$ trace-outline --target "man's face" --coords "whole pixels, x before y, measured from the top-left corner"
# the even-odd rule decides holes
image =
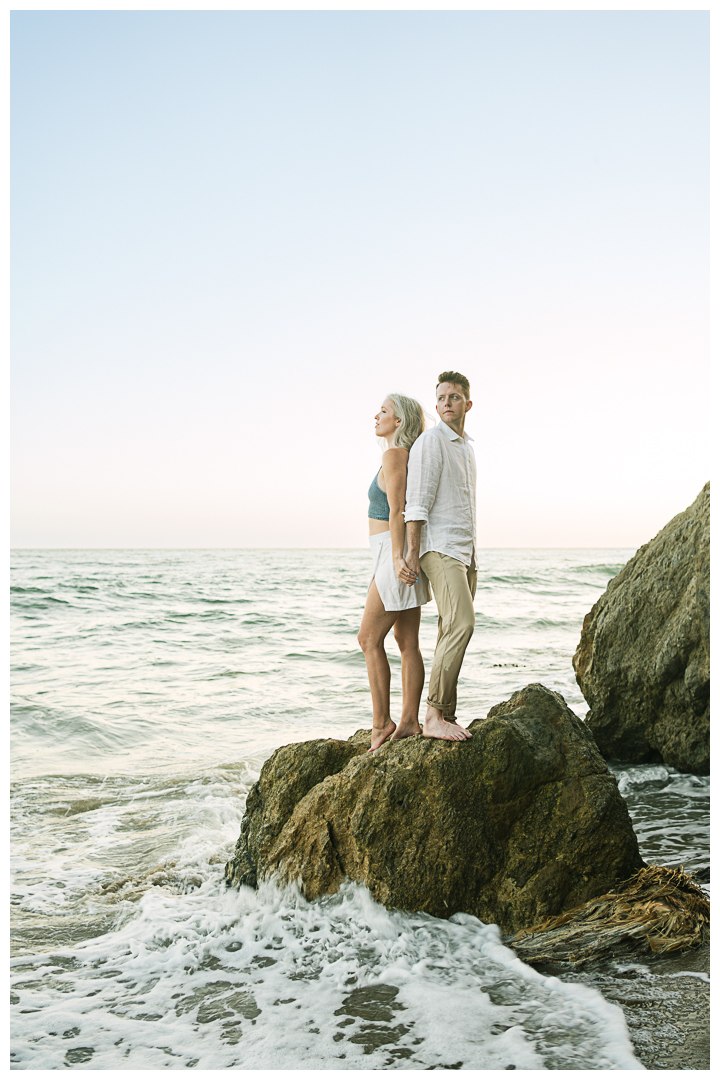
[[[461,422],[466,413],[472,407],[472,402],[466,400],[462,387],[456,384],[446,382],[438,385],[436,393],[436,408],[441,420],[450,426],[454,426]]]

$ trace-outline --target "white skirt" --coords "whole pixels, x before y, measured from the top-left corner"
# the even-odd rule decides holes
[[[373,575],[380,598],[386,611],[399,611],[415,608],[428,602],[431,597],[429,581],[421,569],[419,579],[414,586],[406,585],[398,579],[393,560],[390,530],[370,536],[370,545],[373,558]]]

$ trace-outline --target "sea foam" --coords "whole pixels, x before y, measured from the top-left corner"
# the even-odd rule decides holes
[[[48,957],[19,958],[14,990],[18,999],[13,1041],[15,1068],[55,1069],[67,1064],[96,1069],[185,1067],[267,1069],[441,1069],[640,1069],[633,1052],[622,1011],[594,990],[535,972],[502,943],[499,929],[462,914],[445,921],[421,914],[389,912],[375,902],[364,887],[346,884],[338,895],[309,903],[297,891],[264,884],[256,894],[247,888],[228,890],[209,879],[199,888],[180,895],[160,886],[148,889],[123,927]]]

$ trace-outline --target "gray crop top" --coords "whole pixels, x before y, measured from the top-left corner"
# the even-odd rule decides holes
[[[373,479],[368,492],[369,502],[369,508],[368,517],[374,519],[388,521],[390,514],[389,502],[386,494],[379,487],[376,475]]]

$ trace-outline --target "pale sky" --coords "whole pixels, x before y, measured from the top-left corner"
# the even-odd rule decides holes
[[[469,376],[474,406],[467,423],[478,461],[478,540],[481,547],[638,547],[695,498],[708,476],[708,12],[696,11],[329,11],[25,11],[12,14],[13,544],[22,547],[361,547],[367,543],[367,488],[380,462],[373,417],[388,392],[408,393],[432,411],[437,374],[451,367]]]

